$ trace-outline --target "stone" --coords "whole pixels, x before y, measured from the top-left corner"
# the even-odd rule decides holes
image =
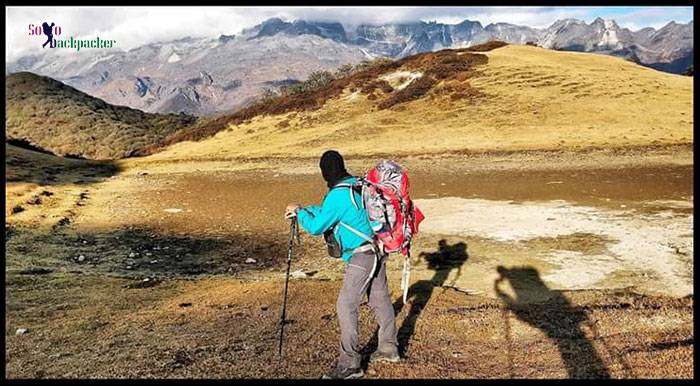
[[[83,255],[79,255],[77,259],[78,262],[83,262],[85,260],[85,256]]]
[[[18,328],[16,331],[16,335],[23,335],[29,332],[30,331],[26,328]]]
[[[246,264],[253,264],[257,262],[258,261],[252,258],[247,258],[245,261]]]
[[[293,272],[289,275],[293,278],[298,279],[308,278],[309,276],[304,272],[300,270],[298,270]]]

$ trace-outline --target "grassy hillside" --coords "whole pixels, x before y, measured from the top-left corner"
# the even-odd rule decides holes
[[[447,50],[416,55],[391,63],[385,63],[333,81],[324,91],[302,95],[307,104],[284,95],[219,120],[220,127],[210,127],[201,133],[181,131],[189,134],[180,138],[197,140],[217,132],[213,137],[195,142],[187,141],[175,144],[147,159],[155,160],[180,159],[221,159],[241,157],[316,157],[323,149],[334,148],[350,155],[406,154],[430,154],[460,151],[469,152],[551,149],[573,149],[688,144],[693,142],[693,89],[692,78],[655,71],[618,58],[594,54],[561,52],[530,46],[500,46],[475,49]]]
[[[110,159],[126,157],[139,148],[149,145],[194,122],[194,117],[172,114],[151,114],[126,107],[111,105],[50,78],[24,72],[6,76],[6,137],[10,140],[18,140],[62,156],[73,156],[92,159]]]

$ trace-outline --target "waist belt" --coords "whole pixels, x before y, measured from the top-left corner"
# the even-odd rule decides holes
[[[353,251],[353,253],[360,253],[368,251],[374,251],[375,247],[373,243],[365,243],[359,247],[355,248]]]

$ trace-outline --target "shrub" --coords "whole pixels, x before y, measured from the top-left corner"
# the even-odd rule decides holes
[[[325,86],[335,79],[332,73],[325,71],[318,71],[316,72],[312,72],[309,77],[304,83],[309,90],[315,90]]]
[[[372,93],[375,89],[379,88],[386,94],[390,93],[394,91],[393,87],[387,82],[384,80],[375,80],[365,84],[361,89],[362,94],[368,94]]]
[[[344,64],[337,69],[335,73],[335,77],[338,78],[348,76],[354,72],[355,71],[355,67],[351,64]]]
[[[411,101],[419,98],[427,93],[437,82],[435,79],[429,76],[424,76],[414,81],[405,88],[397,92],[383,101],[378,105],[379,109],[386,109],[400,103]]]

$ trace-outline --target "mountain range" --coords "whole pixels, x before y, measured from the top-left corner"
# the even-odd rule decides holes
[[[341,22],[290,21],[273,17],[236,35],[221,35],[215,38],[185,38],[173,41],[147,44],[127,51],[107,51],[59,56],[48,50],[37,55],[26,56],[7,64],[5,74],[26,71],[51,77],[110,103],[158,113],[182,112],[200,116],[226,113],[247,105],[265,89],[294,83],[305,79],[314,71],[333,70],[344,64],[354,64],[379,57],[399,58],[418,53],[450,48],[462,48],[494,40],[517,44],[529,43],[556,50],[590,52],[619,56],[642,65],[673,73],[684,73],[693,63],[693,21],[683,24],[672,22],[660,29],[646,28],[636,31],[620,27],[612,20],[595,19],[591,24],[575,19],[558,20],[547,28],[541,29],[505,23],[483,25],[477,21],[465,20],[457,24],[423,22],[377,25],[361,25],[348,29]]]

